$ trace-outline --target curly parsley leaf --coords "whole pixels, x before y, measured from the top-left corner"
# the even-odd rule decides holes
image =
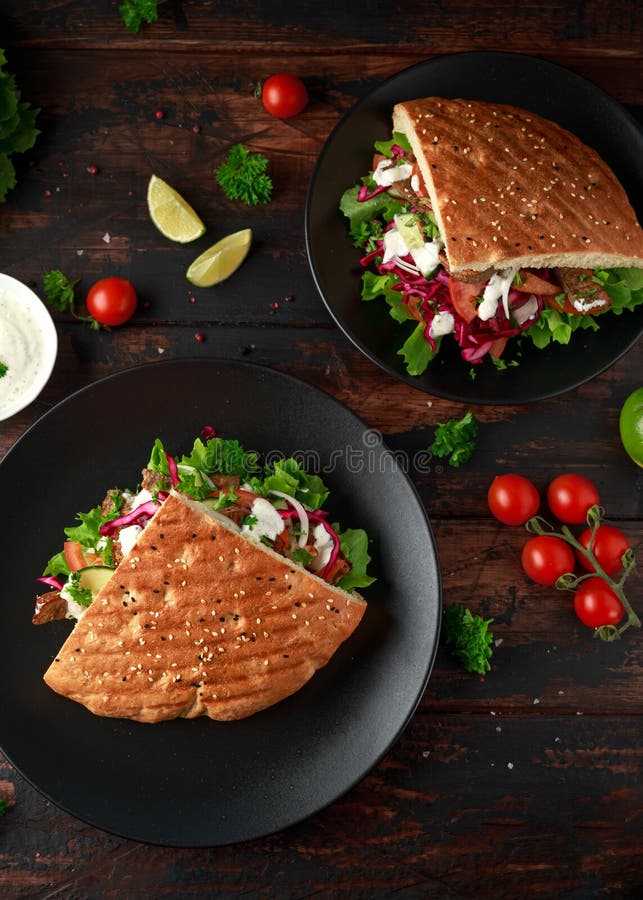
[[[248,148],[241,144],[237,144],[231,148],[227,156],[214,172],[216,181],[230,200],[239,200],[251,206],[269,203],[272,196],[273,183],[266,171],[268,160],[263,154],[251,152]]]
[[[434,456],[442,458],[448,458],[449,465],[457,467],[470,459],[475,448],[478,432],[478,423],[470,410],[459,420],[451,419],[444,423],[438,423],[435,432],[433,443],[428,447],[428,451]]]
[[[7,373],[9,368],[7,364],[0,360],[0,378],[4,377]]]
[[[28,102],[20,101],[21,96],[14,77],[3,70],[7,60],[4,51],[0,48],[0,202],[4,201],[8,193],[16,184],[16,174],[11,155],[15,153],[23,153],[34,145],[37,135],[40,133],[35,124],[39,109],[33,107]]]
[[[78,572],[72,572],[69,577],[65,585],[65,590],[75,602],[84,607],[89,607],[93,600],[93,596],[92,591],[87,588],[82,586],[80,582],[80,576]]]
[[[445,641],[451,652],[466,671],[484,676],[491,668],[489,661],[493,652],[492,646],[493,634],[488,628],[494,619],[485,620],[458,604],[452,604],[444,613],[443,622]]]
[[[79,280],[72,281],[60,270],[54,269],[42,275],[43,287],[46,299],[50,306],[62,313],[75,313],[75,286]]]
[[[126,0],[120,5],[119,10],[124,24],[132,33],[138,33],[143,23],[150,23],[155,22],[158,18],[158,6],[166,0]]]

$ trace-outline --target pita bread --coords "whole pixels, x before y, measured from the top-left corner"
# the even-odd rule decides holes
[[[279,701],[301,688],[353,632],[367,608],[362,598],[332,586],[259,543],[246,538],[201,506],[172,492],[71,632],[43,679],[55,691],[86,706],[92,713],[153,723],[177,717],[192,718],[203,715],[220,721],[244,718]]]
[[[599,155],[575,136],[547,119],[513,106],[474,101],[430,97],[397,104],[393,112],[393,127],[407,136],[422,175],[445,246],[448,268],[453,275],[514,267],[643,268],[643,234],[622,185]]]

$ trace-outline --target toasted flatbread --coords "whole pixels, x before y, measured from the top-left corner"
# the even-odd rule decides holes
[[[596,152],[560,126],[533,113],[512,106],[476,101],[430,97],[396,104],[393,113],[393,129],[405,133],[417,160],[445,246],[448,268],[452,275],[513,267],[555,267],[588,268],[643,267],[643,233],[624,190],[613,172]]]
[[[43,679],[55,691],[86,706],[94,714],[151,723],[174,718],[206,716],[222,721],[244,718],[279,701],[300,689],[354,631],[367,608],[363,598],[332,586],[259,543],[248,539],[223,521],[211,517],[204,507],[172,492],[71,632]]]

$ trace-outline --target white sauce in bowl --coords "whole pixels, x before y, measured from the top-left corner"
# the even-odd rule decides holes
[[[12,277],[0,273],[0,364],[0,372],[5,372],[0,378],[0,420],[4,420],[24,408],[37,397],[49,378],[56,358],[57,348],[57,333],[53,322],[45,306],[31,289]]]

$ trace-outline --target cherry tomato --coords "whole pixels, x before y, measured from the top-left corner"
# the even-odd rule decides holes
[[[263,104],[268,113],[279,118],[289,118],[298,114],[304,109],[308,102],[308,94],[304,84],[298,77],[285,73],[279,73],[269,77],[263,85],[261,95]]]
[[[505,524],[510,525],[521,525],[537,513],[540,503],[539,493],[533,483],[523,476],[516,474],[508,474],[495,477],[488,490],[488,503],[490,510],[495,517]]]
[[[132,316],[136,308],[137,302],[136,293],[131,283],[124,279],[116,277],[108,277],[97,282],[91,287],[87,295],[86,303],[88,311],[100,324],[107,326],[115,326],[127,322]]]
[[[81,543],[77,541],[65,541],[63,546],[65,559],[72,572],[90,566],[100,566],[104,564],[102,558],[97,554],[86,553]]]
[[[562,522],[569,524],[583,524],[586,520],[587,512],[590,507],[599,503],[599,494],[594,484],[585,477],[574,473],[565,473],[553,479],[547,490],[547,502],[553,514]]]
[[[587,626],[596,628],[605,625],[615,625],[620,621],[625,612],[622,603],[614,591],[604,580],[597,576],[593,576],[583,581],[575,592],[574,599],[574,609],[579,619]]]
[[[629,547],[627,539],[619,529],[606,524],[601,524],[596,531],[593,549],[594,554],[599,564],[606,574],[613,575],[622,568],[621,558]],[[588,527],[577,539],[585,548],[589,548],[592,529]],[[595,571],[594,565],[582,553],[578,552],[578,559],[587,571]]]
[[[523,549],[521,558],[523,569],[529,578],[539,584],[547,586],[553,586],[560,576],[573,571],[575,564],[575,556],[570,546],[564,541],[554,536],[546,535],[539,535],[528,540]]]

